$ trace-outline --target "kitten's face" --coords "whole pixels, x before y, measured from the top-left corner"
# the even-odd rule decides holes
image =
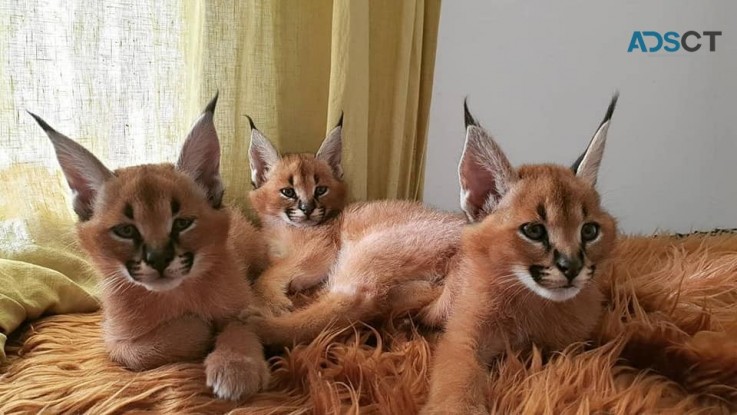
[[[610,257],[616,237],[616,227],[614,219],[601,208],[599,197],[593,187],[576,177],[570,169],[559,166],[524,166],[518,170],[518,179],[500,203],[495,212],[481,223],[479,232],[486,232],[494,237],[488,243],[504,243],[510,246],[505,255],[510,270],[519,281],[539,296],[555,301],[565,301],[574,297],[595,277],[597,268]]]
[[[576,296],[595,275],[597,267],[611,255],[616,237],[615,220],[601,208],[600,199],[595,187],[610,122],[617,100],[615,95],[604,118],[585,151],[572,168],[555,165],[533,165],[514,169],[499,146],[466,110],[467,136],[459,171],[461,190],[461,205],[470,221],[482,223],[466,232],[464,239],[473,252],[491,259],[503,260],[503,267],[527,288],[540,296],[553,301],[566,301]]]
[[[285,223],[293,226],[306,227],[318,225],[340,212],[345,205],[346,193],[346,186],[342,179],[341,155],[342,149],[342,115],[339,123],[327,136],[316,154],[288,154],[281,157],[271,142],[251,123],[251,143],[249,149],[249,156],[253,189],[249,195],[252,205],[262,219],[272,223]]]
[[[266,182],[249,194],[252,205],[262,218],[269,218],[296,226],[312,226],[317,225],[341,211],[345,204],[346,192],[346,187],[344,183],[336,178],[332,168],[324,161],[320,160],[309,154],[290,154],[279,159],[266,175]]]
[[[189,133],[176,164],[142,165],[111,171],[91,153],[79,144],[55,130],[39,117],[31,114],[51,139],[61,168],[73,193],[73,207],[79,218],[78,231],[81,243],[92,259],[112,293],[128,283],[140,285],[151,291],[168,291],[177,287],[188,278],[195,278],[216,264],[218,256],[225,250],[229,224],[228,214],[220,209],[223,191],[219,173],[220,151],[219,142],[213,121],[217,95],[208,105]]]
[[[212,267],[215,258],[225,250],[228,230],[228,215],[222,210],[213,209],[204,191],[187,175],[178,171],[169,164],[130,167],[118,170],[103,186],[96,201],[93,215],[89,220],[78,224],[78,233],[83,246],[111,285],[121,280],[140,285],[152,291],[167,291],[177,287],[188,278],[195,278]]]

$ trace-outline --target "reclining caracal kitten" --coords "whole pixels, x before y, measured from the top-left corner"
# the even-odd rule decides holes
[[[82,247],[88,254],[102,278],[103,339],[111,359],[132,370],[147,370],[167,363],[201,359],[211,350],[205,361],[207,383],[218,397],[232,399],[245,398],[268,384],[269,372],[258,337],[244,324],[235,319],[240,310],[250,304],[252,296],[247,274],[257,272],[265,266],[265,247],[256,229],[237,211],[222,206],[223,188],[219,174],[220,146],[213,120],[217,94],[194,125],[184,144],[177,164],[149,164],[110,170],[85,148],[55,130],[39,117],[31,114],[52,140],[60,166],[74,195],[73,206],[78,217],[77,234]]]
[[[460,239],[460,232],[465,220],[459,215],[438,212],[410,201],[377,201],[351,204],[345,208],[346,190],[341,169],[342,120],[328,135],[316,154],[288,154],[281,156],[267,138],[252,124],[250,159],[254,190],[249,194],[252,205],[261,218],[264,235],[269,244],[271,265],[254,284],[255,289],[269,305],[271,316],[249,316],[264,344],[283,345],[312,340],[333,322],[344,326],[356,321],[385,316],[394,313],[418,310],[436,298],[440,290],[436,283],[442,281],[454,263]],[[292,305],[286,294],[288,290],[299,291],[327,280],[326,287],[315,302],[299,310],[284,314]]]
[[[466,111],[467,132],[465,146],[459,168],[462,207],[472,223],[463,233],[459,267],[449,276],[445,292],[430,309],[440,316],[450,310],[444,333],[435,352],[428,403],[422,411],[426,414],[473,414],[488,413],[485,403],[487,364],[506,351],[508,345],[514,350],[527,348],[533,343],[548,350],[557,350],[590,337],[603,311],[603,296],[597,283],[596,272],[610,259],[616,238],[616,222],[602,207],[595,186],[611,117],[617,100],[615,95],[603,120],[586,150],[572,168],[555,165],[526,165],[514,170],[496,142]]]

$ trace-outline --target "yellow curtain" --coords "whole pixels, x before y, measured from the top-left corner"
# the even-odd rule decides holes
[[[86,146],[111,168],[147,162],[174,161],[186,131],[216,90],[221,92],[215,119],[222,143],[222,170],[228,200],[245,206],[250,185],[247,155],[249,131],[245,113],[285,152],[314,151],[344,111],[344,168],[353,199],[404,198],[417,199],[421,196],[425,142],[440,4],[440,0],[185,1],[179,4],[149,0],[77,0],[65,2],[6,0],[0,3],[0,240],[0,342],[23,321],[48,313],[95,310],[94,274],[75,246],[69,194],[47,137],[24,110],[39,114],[52,126]]]
[[[353,199],[402,198],[418,199],[421,195],[424,152],[439,12],[439,1],[351,0],[316,0],[300,2],[284,0],[265,2],[186,2],[184,15],[189,32],[186,38],[185,54],[189,73],[187,89],[192,92],[188,101],[188,112],[194,115],[216,88],[221,90],[225,108],[216,117],[224,142],[224,169],[231,196],[242,202],[251,183],[247,171],[248,123],[243,114],[249,114],[261,130],[285,152],[316,151],[326,132],[335,125],[342,110],[345,114],[344,161],[346,175]]]

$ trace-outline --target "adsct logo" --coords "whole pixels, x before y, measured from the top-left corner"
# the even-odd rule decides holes
[[[700,32],[691,30],[682,34],[672,31],[662,33],[654,31],[634,31],[632,35],[627,52],[630,53],[638,51],[643,53],[648,52],[653,53],[663,51],[671,53],[676,52],[682,49],[687,52],[695,52],[708,44],[709,52],[714,52],[716,49],[716,37],[722,35],[722,31],[706,31]]]

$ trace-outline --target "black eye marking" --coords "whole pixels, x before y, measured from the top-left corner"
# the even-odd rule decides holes
[[[192,218],[179,218],[175,219],[172,225],[172,232],[173,234],[177,234],[187,229],[194,223],[194,219]]]
[[[281,189],[280,190],[281,194],[288,198],[292,198],[292,199],[296,197],[296,194],[293,188],[283,188]]]
[[[171,210],[173,215],[177,214],[180,210],[180,202],[176,199],[172,199],[171,204]]]
[[[584,243],[593,241],[599,236],[600,228],[598,224],[593,222],[589,222],[584,224],[581,229],[581,239]]]
[[[546,210],[543,204],[539,204],[537,207],[537,212],[543,222],[547,220]]]
[[[134,217],[133,209],[131,205],[127,203],[124,208],[124,212],[123,212],[126,217],[132,220]]]
[[[323,195],[327,192],[328,188],[325,186],[317,186],[314,191],[315,197],[318,197]]]
[[[587,216],[588,218],[588,211],[586,207],[584,205],[582,208],[582,213],[584,220]]]
[[[319,184],[319,179],[318,175],[314,175],[314,181],[316,185]]]
[[[294,181],[293,176],[290,176],[288,180],[288,181],[291,187],[292,186],[294,185]]]
[[[111,230],[114,234],[121,238],[128,239],[136,240],[140,239],[140,235],[135,225],[131,224],[121,224],[113,227]]]
[[[519,228],[521,233],[530,240],[538,242],[543,242],[547,240],[547,231],[544,225],[540,223],[525,223]]]

